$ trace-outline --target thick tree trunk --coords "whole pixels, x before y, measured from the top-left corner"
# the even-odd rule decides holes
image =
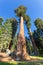
[[[29,30],[30,36],[32,43],[35,55],[38,55],[39,53],[37,47],[33,38],[33,35],[30,28]]]
[[[27,53],[26,50],[26,43],[24,33],[24,26],[23,21],[23,17],[21,17],[20,22],[20,31],[18,37],[17,50],[17,56],[22,60],[30,60],[30,58]]]
[[[24,26],[23,21],[24,23],[23,18],[24,17],[21,17],[20,26],[20,33],[21,39],[22,49],[23,53],[22,51],[23,54],[26,53],[26,43],[24,33]]]

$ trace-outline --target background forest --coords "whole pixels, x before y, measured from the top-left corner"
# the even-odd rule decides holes
[[[19,33],[17,30],[19,25],[20,25],[20,22],[19,21],[21,20],[18,18],[15,19],[15,18],[10,18],[5,20],[5,22],[4,22],[4,19],[2,17],[0,17],[0,52],[5,52],[6,50],[9,47],[9,44],[10,44],[10,50],[13,51],[16,49],[17,41],[19,40],[17,38],[18,38],[18,33]],[[36,28],[36,30],[34,30],[33,32],[31,31],[31,22],[30,21],[32,20],[30,18],[28,15],[23,15],[25,20],[26,20],[26,22],[24,22],[24,26],[26,26],[28,31],[28,37],[27,36],[25,36],[25,40],[26,40],[26,48],[27,48],[27,51],[30,55],[35,55],[36,54],[37,55],[37,53],[36,52],[38,52],[39,54],[43,54],[43,20],[41,18],[38,18],[34,20],[34,24]],[[19,14],[19,13],[14,11],[14,12]],[[24,7],[24,6],[21,6],[21,7]],[[22,14],[24,13],[22,12]],[[29,21],[27,22],[27,21]],[[35,51],[37,51],[35,52]],[[17,11],[18,11],[18,10]],[[22,10],[23,11],[23,10]],[[17,16],[18,16],[18,15]],[[24,32],[25,32],[25,31]]]

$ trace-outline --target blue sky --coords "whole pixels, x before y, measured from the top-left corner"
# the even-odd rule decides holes
[[[43,0],[0,0],[0,17],[3,17],[4,19],[5,21],[5,19],[15,17],[14,10],[16,8],[21,5],[23,5],[27,7],[27,13],[30,17],[31,18],[31,22],[32,26],[31,25],[32,32],[35,28],[34,24],[34,20],[37,18],[39,18],[43,19]],[[26,25],[25,27],[25,31],[28,31],[26,29]],[[27,35],[27,32],[24,33]]]

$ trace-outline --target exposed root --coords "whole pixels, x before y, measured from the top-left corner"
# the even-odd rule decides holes
[[[29,53],[27,53],[23,55],[23,60],[27,60],[25,61],[30,60],[31,60],[31,57],[27,54]]]

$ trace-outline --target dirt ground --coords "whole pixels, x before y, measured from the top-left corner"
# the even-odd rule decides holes
[[[14,61],[12,58],[5,53],[0,53],[0,62],[5,62]],[[40,60],[36,58],[34,59],[29,60],[29,62],[37,61],[38,62],[42,62],[43,60]]]
[[[10,57],[5,53],[0,53],[0,62],[3,61],[3,62],[6,61],[4,62],[10,61],[13,59]]]

